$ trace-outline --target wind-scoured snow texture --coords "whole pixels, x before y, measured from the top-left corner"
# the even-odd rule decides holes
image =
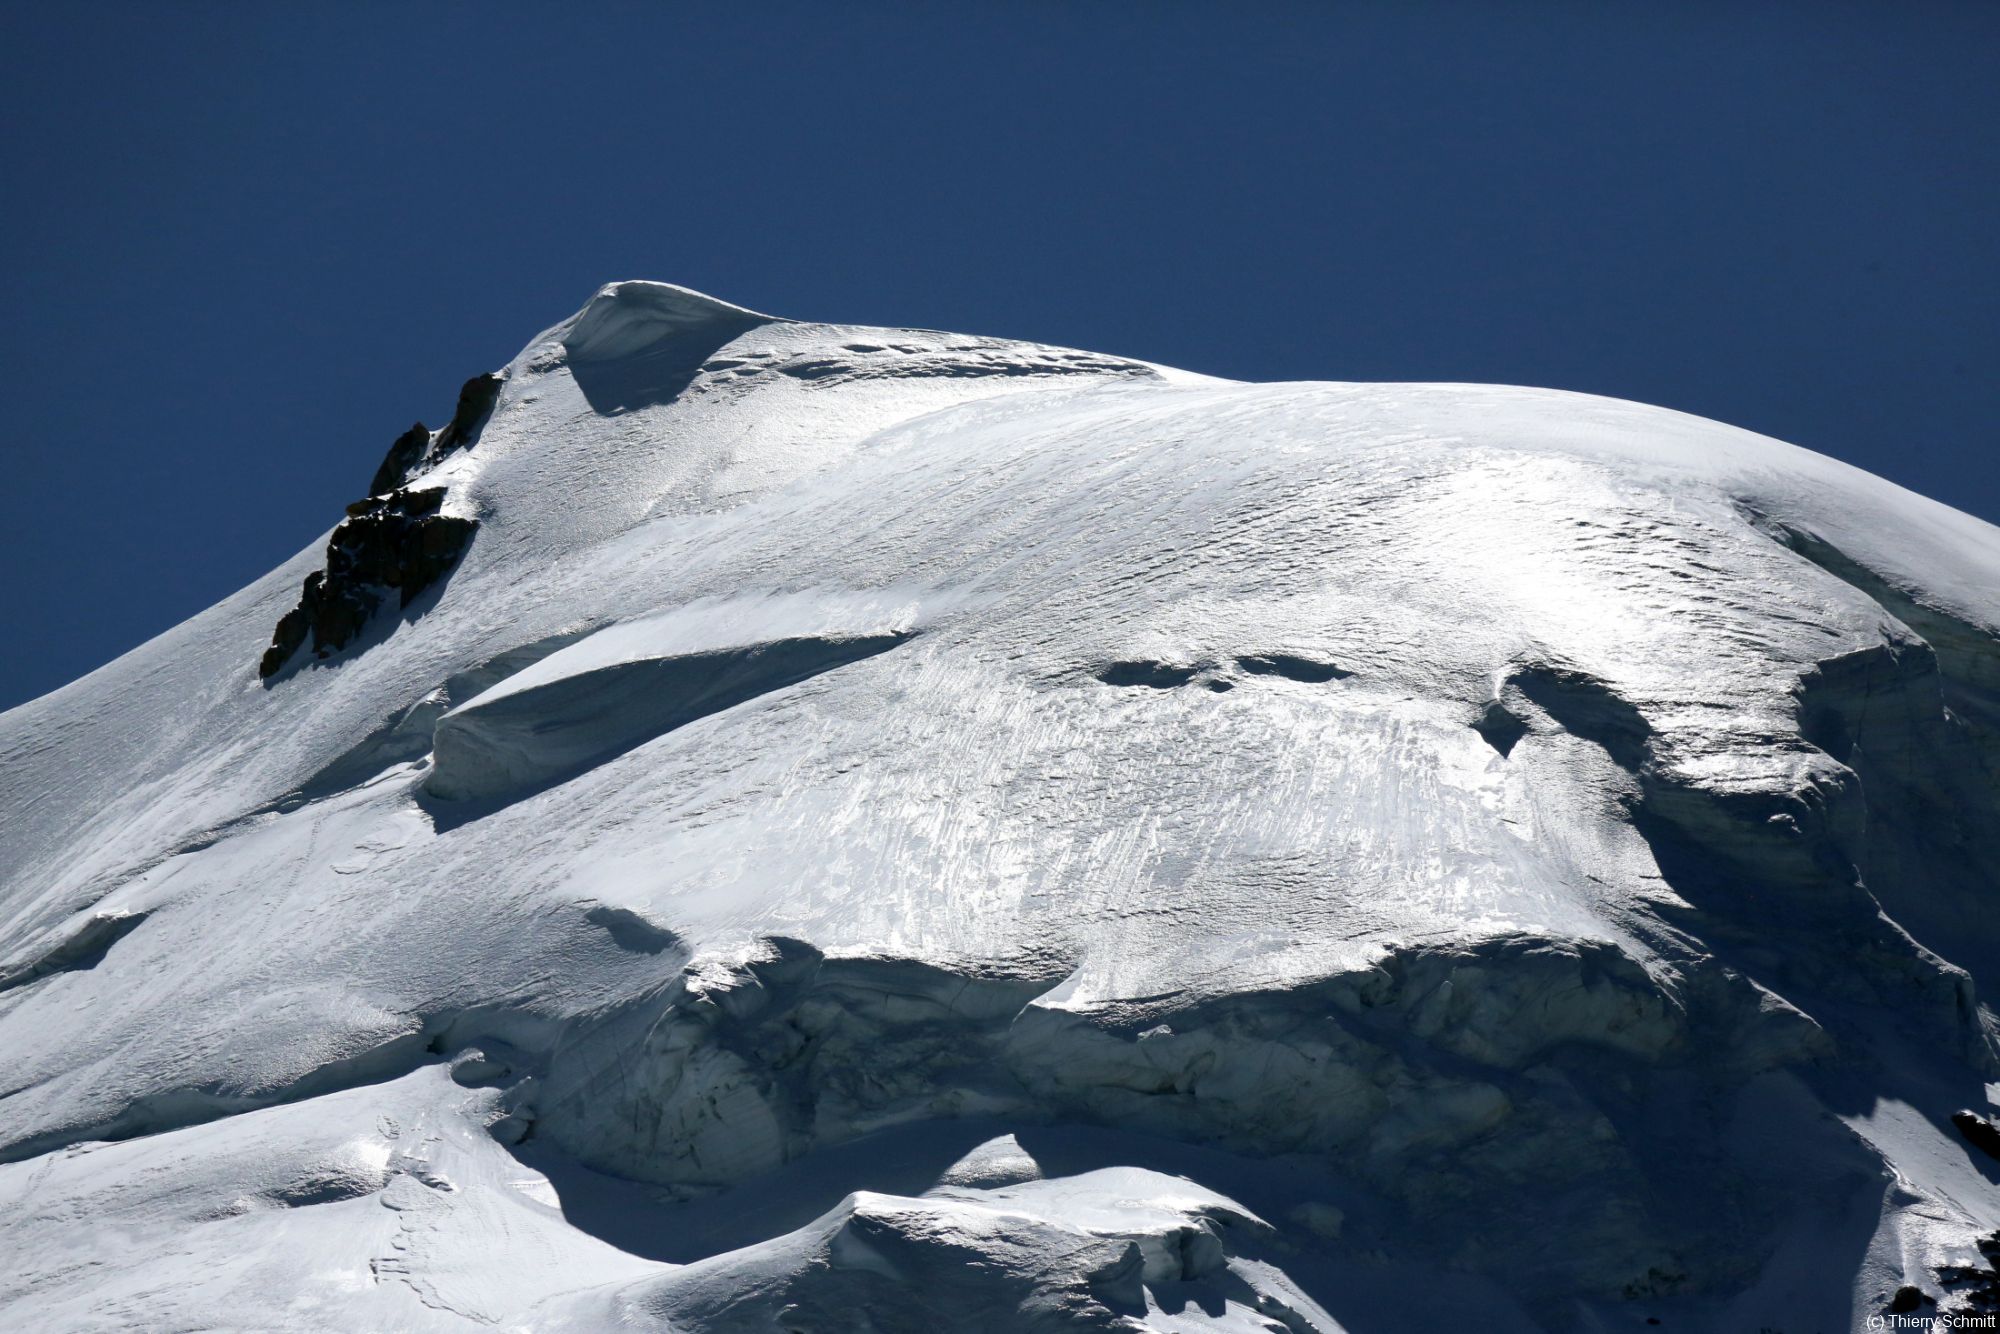
[[[421,616],[383,619],[366,648],[257,678],[259,652],[327,540],[231,599],[64,690],[0,716],[0,1181],[0,1323],[10,1327],[1302,1330],[1861,1329],[1905,1287],[1963,1306],[2000,1218],[2000,1170],[1952,1116],[1993,1117],[2000,841],[2000,531],[1821,456],[1679,413],[1552,391],[1459,385],[1235,384],[1033,343],[777,320],[663,284],[616,283],[506,366],[476,446],[414,457],[423,488],[479,532]]]

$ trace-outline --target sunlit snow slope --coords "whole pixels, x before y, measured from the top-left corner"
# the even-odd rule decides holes
[[[2000,980],[2000,530],[1812,453],[1695,417],[1574,394],[1479,385],[1234,384],[1101,355],[986,338],[774,320],[673,286],[616,283],[465,396],[450,427],[400,439],[373,501],[251,588],[63,690],[0,717],[0,1328],[940,1331],[1849,1330],[1884,1312],[2000,1304],[2000,1135],[1990,1131]]]

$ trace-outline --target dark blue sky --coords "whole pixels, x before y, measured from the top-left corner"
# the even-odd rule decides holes
[[[1124,353],[1233,377],[1490,380],[1567,387],[1667,404],[1761,430],[1847,459],[1988,518],[2000,517],[1994,438],[2000,317],[1995,255],[2000,178],[2000,6],[1991,3],[1186,5],[1129,3],[725,6],[50,4],[0,7],[1,438],[0,565],[7,587],[0,708],[56,687],[230,593],[307,543],[361,492],[389,441],[415,417],[438,424],[465,376],[496,366],[614,277],[675,280],[772,313],[1018,336]]]

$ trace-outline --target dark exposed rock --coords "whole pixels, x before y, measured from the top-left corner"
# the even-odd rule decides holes
[[[1897,1289],[1888,1307],[1889,1314],[1906,1314],[1914,1312],[1925,1306],[1936,1306],[1936,1299],[1914,1286],[1906,1285]]]
[[[1971,1145],[1995,1160],[2000,1162],[2000,1126],[1968,1109],[1953,1114],[1952,1121],[1954,1125]]]
[[[420,421],[396,438],[371,480],[369,497],[351,503],[328,545],[325,568],[306,577],[298,604],[281,618],[259,665],[260,677],[269,680],[310,643],[316,657],[324,658],[353,642],[393,594],[402,608],[439,580],[458,561],[476,528],[475,521],[442,515],[444,488],[412,489],[409,484],[451,453],[473,446],[495,406],[505,375],[494,372],[473,377],[462,385],[454,412],[446,427],[434,434]]]
[[[504,378],[498,371],[473,377],[462,386],[453,418],[439,434],[434,453],[439,456],[474,444],[495,405]]]
[[[414,424],[394,441],[370,483],[369,492],[372,497],[394,489],[411,477],[431,446],[431,431],[422,421]]]
[[[321,572],[316,571],[307,577],[300,604],[284,614],[275,629],[272,642],[263,655],[259,665],[259,677],[267,679],[281,669],[303,645],[311,628],[311,613],[309,609],[322,576]]]
[[[298,606],[282,617],[258,670],[266,680],[277,673],[310,641],[315,656],[325,658],[354,641],[393,594],[399,607],[406,607],[452,568],[465,549],[478,525],[472,520],[442,514],[443,488],[400,490],[354,503],[328,543],[325,568],[306,576]]]
[[[495,406],[504,377],[499,371],[473,377],[462,386],[454,413],[447,425],[434,435],[419,421],[395,440],[370,482],[370,496],[379,496],[396,489],[419,477],[449,454],[473,446]]]
[[[1945,1266],[1936,1271],[1940,1282],[1949,1290],[1959,1309],[1982,1313],[2000,1312],[2000,1231],[1976,1239],[1975,1245],[1985,1262],[1984,1267],[1970,1266]]]

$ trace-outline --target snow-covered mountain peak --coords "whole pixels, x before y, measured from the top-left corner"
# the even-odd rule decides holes
[[[1991,1114],[2000,862],[2000,532],[1827,458],[1684,414],[1580,395],[1478,385],[1235,384],[1096,353],[972,335],[772,319],[668,284],[617,283],[460,393],[447,425],[406,430],[340,524],[252,587],[60,692],[0,716],[0,1240],[0,1310],[16,1325],[146,1323],[262,1327],[845,1329],[1251,1330],[1857,1327],[1901,1286],[1969,1304],[2000,1214]],[[91,1292],[68,1283],[79,1253],[101,1260]]]

